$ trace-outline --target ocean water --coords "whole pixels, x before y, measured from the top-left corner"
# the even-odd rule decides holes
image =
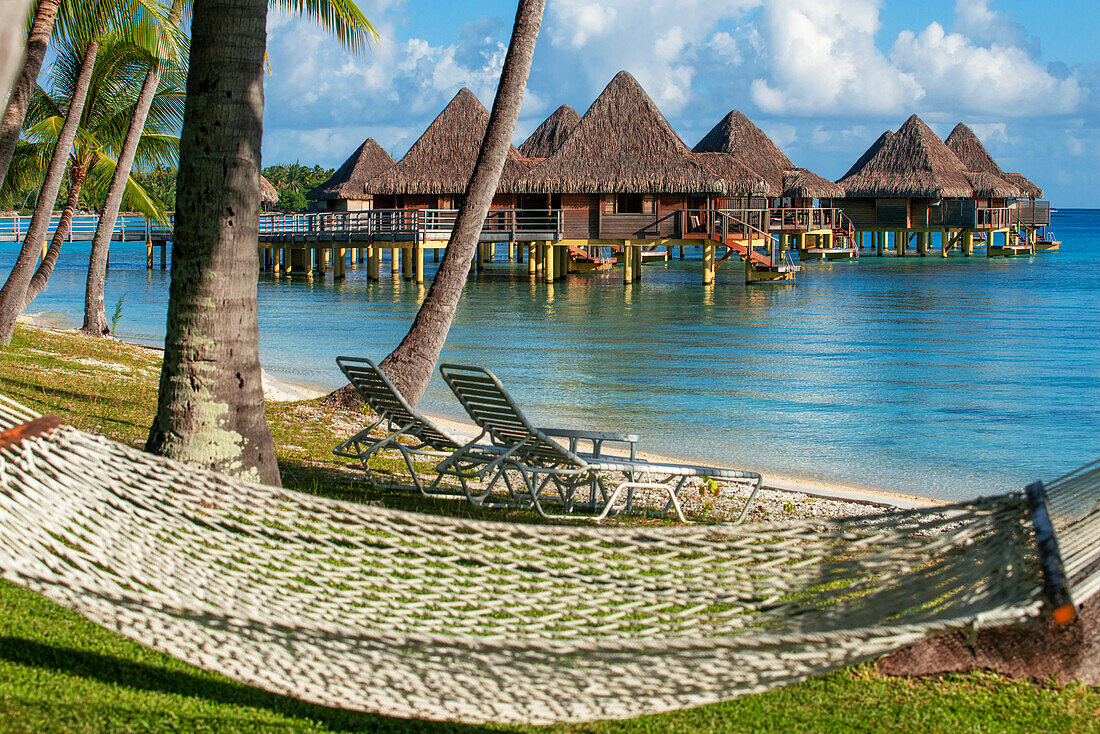
[[[642,436],[641,450],[782,474],[955,500],[1010,490],[1100,457],[1100,210],[1060,210],[1051,226],[1063,243],[1061,251],[1023,259],[865,257],[858,262],[807,263],[794,285],[744,286],[739,266],[721,268],[715,288],[702,287],[698,259],[645,265],[642,283],[623,286],[620,271],[572,276],[557,285],[531,283],[524,265],[496,264],[469,282],[443,353],[443,360],[488,366],[509,388],[537,424],[635,432]],[[325,389],[343,383],[333,360],[340,353],[381,359],[404,335],[427,288],[387,278],[370,284],[364,268],[350,269],[346,281],[279,279],[262,273],[259,286],[261,362],[271,374]],[[119,337],[158,346],[163,340],[169,273],[145,268],[141,243],[115,244],[107,286],[108,316],[122,297]],[[88,246],[76,242],[63,256],[46,290],[29,310],[65,326],[80,326]],[[457,417],[462,410],[436,375],[421,407]],[[14,261],[16,245],[0,243],[0,272]]]

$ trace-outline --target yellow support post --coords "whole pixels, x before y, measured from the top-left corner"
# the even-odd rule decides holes
[[[528,252],[527,255],[528,273],[532,276],[536,275],[537,263],[537,256],[536,252],[537,248],[537,244],[533,242],[527,245]]]
[[[715,275],[715,244],[710,240],[705,240],[703,246],[703,268],[702,279],[703,285],[709,285],[713,284]],[[800,246],[803,240],[800,239]]]
[[[416,283],[421,284],[424,282],[424,251],[422,247],[416,244],[413,251],[414,255],[414,274]]]
[[[950,230],[946,228],[942,230],[941,237],[941,258],[947,258],[951,247],[950,243],[951,239],[951,235]]]
[[[544,279],[546,283],[553,283],[555,279],[554,270],[554,249],[551,242],[544,242],[543,269]]]
[[[147,240],[146,242],[147,266],[147,270],[151,270],[153,266],[153,249],[152,242]],[[46,250],[44,247],[42,255],[44,260],[46,254]]]
[[[633,246],[629,240],[625,240],[623,246],[622,258],[624,269],[623,280],[624,284],[631,284],[634,280],[634,261]]]

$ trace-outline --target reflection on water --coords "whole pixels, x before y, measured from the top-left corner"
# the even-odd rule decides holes
[[[714,288],[701,287],[699,261],[646,264],[642,282],[623,287],[620,271],[575,276],[553,285],[531,282],[524,264],[496,264],[468,284],[442,359],[488,366],[510,387],[537,423],[637,432],[644,437],[643,449],[776,472],[861,484],[951,499],[1013,489],[1100,456],[1100,212],[1061,211],[1055,224],[1063,251],[1020,260],[934,257],[806,264],[797,284],[745,287],[739,265],[725,264]],[[270,372],[327,388],[340,383],[333,359],[340,354],[382,357],[401,339],[427,289],[387,277],[370,284],[361,265],[344,282],[260,276],[261,361]],[[154,344],[162,343],[169,274],[145,270],[143,247],[116,245],[108,277],[107,310],[124,294],[120,336]],[[62,314],[71,326],[80,325],[87,249],[76,242],[31,310]],[[434,379],[424,400],[426,408],[457,415],[460,409],[440,379]],[[15,247],[2,245],[0,267],[10,267]]]

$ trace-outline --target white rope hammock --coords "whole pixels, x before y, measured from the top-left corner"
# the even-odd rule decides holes
[[[179,464],[63,425],[41,436],[25,436],[0,450],[0,572],[6,578],[148,646],[244,682],[318,704],[406,717],[473,722],[542,723],[628,717],[709,703],[786,684],[856,663],[944,630],[1015,622],[1036,615],[1042,602],[1040,561],[1023,495],[1008,495],[932,510],[899,511],[863,517],[748,525],[614,528],[514,524],[439,517],[342,502],[236,480]],[[1096,591],[1100,550],[1099,470],[1094,466],[1050,487],[1050,505],[1078,601]],[[37,416],[3,398],[0,402],[0,429],[13,429]]]

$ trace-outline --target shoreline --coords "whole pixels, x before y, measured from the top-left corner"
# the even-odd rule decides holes
[[[762,473],[764,489],[801,494],[820,499],[905,509],[934,507],[949,504],[945,501],[875,489],[788,475]],[[421,413],[457,436],[468,439],[474,438],[481,430],[473,423],[421,409]],[[747,467],[730,467],[719,462],[690,460],[641,450],[636,453],[636,457],[656,462],[681,463],[722,468],[743,469]],[[609,449],[605,452],[612,455],[626,455],[619,451]]]
[[[811,478],[782,474],[763,474],[763,489],[800,494],[819,499],[902,509],[942,506],[949,503],[941,500]],[[316,387],[273,376],[261,367],[261,377],[265,399],[272,402],[288,402],[313,400],[326,396],[328,392]],[[473,423],[428,410],[420,410],[424,415],[458,436],[471,440],[481,430]],[[637,452],[638,458],[667,463],[689,463],[699,465],[743,469],[747,467],[728,467],[720,462],[691,460],[642,450]],[[79,329],[65,329],[33,314],[22,314],[18,323],[35,328],[79,336]],[[160,352],[161,348],[109,336],[122,344],[142,349]],[[612,455],[620,452],[607,450]]]

